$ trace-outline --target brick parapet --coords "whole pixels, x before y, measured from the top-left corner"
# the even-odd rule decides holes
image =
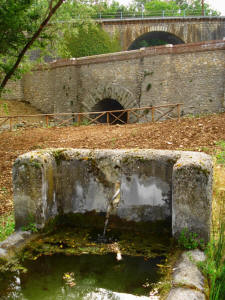
[[[144,57],[156,55],[177,54],[191,53],[211,51],[220,50],[225,50],[225,40],[218,40],[216,41],[211,41],[195,43],[174,45],[168,45],[152,47],[144,48],[137,50],[119,52],[92,56],[79,58],[63,59],[58,60],[51,63],[47,64],[40,65],[33,70],[39,70],[52,69],[69,66],[77,66],[82,65],[95,64],[107,62],[119,61],[144,58]]]
[[[195,22],[199,23],[206,22],[211,23],[220,21],[221,22],[225,22],[225,17],[217,16],[208,17],[196,16],[190,16],[188,17],[169,17],[161,18],[157,17],[145,18],[133,18],[113,19],[98,19],[97,22],[104,25],[115,25],[115,24],[119,25],[130,24],[140,24],[138,23],[144,24],[157,23],[155,24],[168,23],[186,23],[195,21]]]

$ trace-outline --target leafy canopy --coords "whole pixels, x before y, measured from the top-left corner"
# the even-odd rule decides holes
[[[3,90],[8,80],[11,79],[20,78],[22,73],[26,71],[27,67],[30,63],[26,63],[26,52],[32,48],[45,49],[48,41],[51,40],[53,29],[48,28],[48,31],[45,30],[49,21],[56,11],[63,3],[66,0],[1,0],[0,5],[0,95]]]
[[[99,26],[93,23],[90,23],[85,25],[81,24],[82,25],[76,26],[72,31],[71,29],[64,32],[64,36],[59,44],[58,54],[59,53],[61,57],[82,57],[92,55],[102,54],[112,52],[116,52],[121,50],[118,40],[116,36],[111,38],[109,34],[106,32]]]
[[[2,0],[0,4],[0,74],[3,76],[8,72],[17,58],[18,54],[27,42],[27,41],[35,30],[37,29],[37,23],[41,16],[41,11],[37,9],[37,7],[33,5],[35,0]],[[19,69],[18,72],[14,75],[19,75]]]

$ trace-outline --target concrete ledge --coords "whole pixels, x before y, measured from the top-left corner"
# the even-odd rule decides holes
[[[32,235],[30,231],[24,231],[20,230],[16,232],[15,232],[2,242],[0,242],[0,258],[9,258],[9,257],[14,255],[14,253],[20,249],[36,235]]]
[[[171,290],[169,295],[166,300],[204,300],[206,299],[204,294],[198,291],[193,290],[186,288],[175,288]]]
[[[196,263],[205,261],[206,258],[203,252],[197,249],[187,252],[183,252],[180,258],[177,262],[174,269],[172,282],[173,286],[166,300],[205,300],[204,289],[204,278],[197,266]]]
[[[121,192],[121,199],[117,209],[114,214],[126,220],[141,221],[155,221],[172,219],[172,234],[177,237],[184,228],[198,233],[201,238],[208,242],[210,231],[212,191],[212,164],[211,157],[203,153],[159,150],[90,150],[68,149],[50,149],[27,153],[19,157],[14,164],[13,171],[14,201],[16,225],[17,229],[27,225],[32,217],[38,228],[42,228],[48,220],[60,214],[75,213],[83,213],[89,211],[106,212],[110,199],[115,192],[115,185],[119,180]]]

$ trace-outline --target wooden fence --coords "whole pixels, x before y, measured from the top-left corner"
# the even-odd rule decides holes
[[[47,127],[51,125],[52,126],[63,126],[72,124],[78,126],[82,125],[101,124],[108,124],[108,125],[133,123],[146,122],[155,122],[166,119],[175,119],[180,120],[182,103],[175,104],[171,104],[156,106],[136,108],[129,109],[95,112],[66,113],[39,114],[32,115],[28,115],[0,116],[0,127],[8,122],[9,124],[8,128],[11,130],[15,129],[20,126],[18,124],[19,119],[33,118],[40,117],[44,118],[45,122],[41,122]]]

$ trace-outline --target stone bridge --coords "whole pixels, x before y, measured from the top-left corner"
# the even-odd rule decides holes
[[[106,19],[98,20],[104,30],[112,35],[117,33],[123,50],[133,50],[139,48],[144,40],[148,42],[153,39],[163,41],[168,44],[192,43],[213,40],[219,40],[225,38],[225,17],[207,17],[198,16],[194,17],[177,17],[155,18],[136,18],[114,19]]]
[[[184,103],[181,114],[197,114],[218,112],[224,109],[225,73],[225,40],[190,44],[166,45],[108,54],[63,60],[58,60],[49,64],[45,64],[25,75],[22,81],[11,87],[14,93],[9,94],[11,98],[15,97],[28,102],[45,113],[101,111],[163,105],[170,103]]]

